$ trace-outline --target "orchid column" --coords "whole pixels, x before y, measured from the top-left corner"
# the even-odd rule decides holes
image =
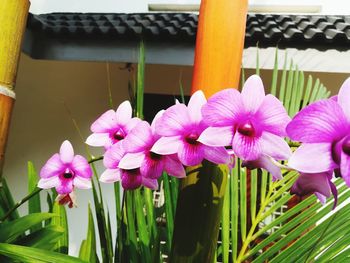
[[[0,9],[0,177],[1,177],[5,151],[11,114],[15,98],[14,88],[22,40],[26,24],[29,7],[29,0],[1,0]]]
[[[229,88],[237,88],[239,83],[242,55],[245,33],[248,0],[202,0],[201,4],[196,46],[192,93],[202,89],[207,97],[222,89]],[[176,215],[171,257],[171,262],[198,262],[202,263],[213,262],[217,242],[223,199],[226,187],[228,172],[226,166],[219,166],[205,161],[201,166],[188,168],[188,176],[181,184]]]

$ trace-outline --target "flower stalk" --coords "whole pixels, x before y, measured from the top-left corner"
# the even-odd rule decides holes
[[[228,169],[226,165],[218,165],[205,161],[200,166],[187,168],[188,176],[181,183],[175,219],[175,225],[170,262],[213,262],[215,255],[222,208],[228,176]],[[247,0],[202,0],[201,4],[196,46],[192,93],[201,90],[208,97],[221,90],[229,87],[238,88],[240,76],[241,64],[245,33],[247,9],[248,4]]]

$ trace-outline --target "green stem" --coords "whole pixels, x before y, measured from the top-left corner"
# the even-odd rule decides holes
[[[102,160],[103,160],[104,157],[102,156],[94,158],[93,158],[88,161],[89,164]]]
[[[42,191],[44,189],[38,188],[37,188],[28,195],[14,205],[0,220],[0,222],[4,222],[14,211],[27,201]]]

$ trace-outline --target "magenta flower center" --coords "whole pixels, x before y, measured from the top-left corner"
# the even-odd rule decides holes
[[[241,134],[245,136],[251,137],[254,136],[255,132],[255,130],[253,126],[250,122],[245,122],[247,123],[240,124],[237,129],[237,131]]]
[[[117,130],[113,135],[113,139],[117,141],[123,140],[125,138],[125,134],[123,130],[121,129]]]
[[[157,154],[153,152],[150,152],[150,155],[149,155],[152,160],[157,161],[161,159],[162,157],[162,155]]]
[[[345,154],[350,155],[350,138],[348,137],[344,142],[342,146],[342,149]]]
[[[190,144],[193,145],[195,145],[199,143],[198,141],[197,141],[199,137],[198,134],[194,133],[191,133],[185,137],[185,141]]]
[[[61,178],[64,179],[68,180],[73,178],[75,174],[74,173],[71,169],[67,168],[68,169],[65,169],[64,173],[61,174]]]

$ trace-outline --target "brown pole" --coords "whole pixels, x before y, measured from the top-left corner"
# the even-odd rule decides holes
[[[12,110],[15,99],[15,94],[14,89],[17,72],[22,40],[24,34],[27,17],[30,4],[28,0],[1,0],[0,7],[0,177],[1,179],[3,164],[4,164],[5,150],[8,134]]]

